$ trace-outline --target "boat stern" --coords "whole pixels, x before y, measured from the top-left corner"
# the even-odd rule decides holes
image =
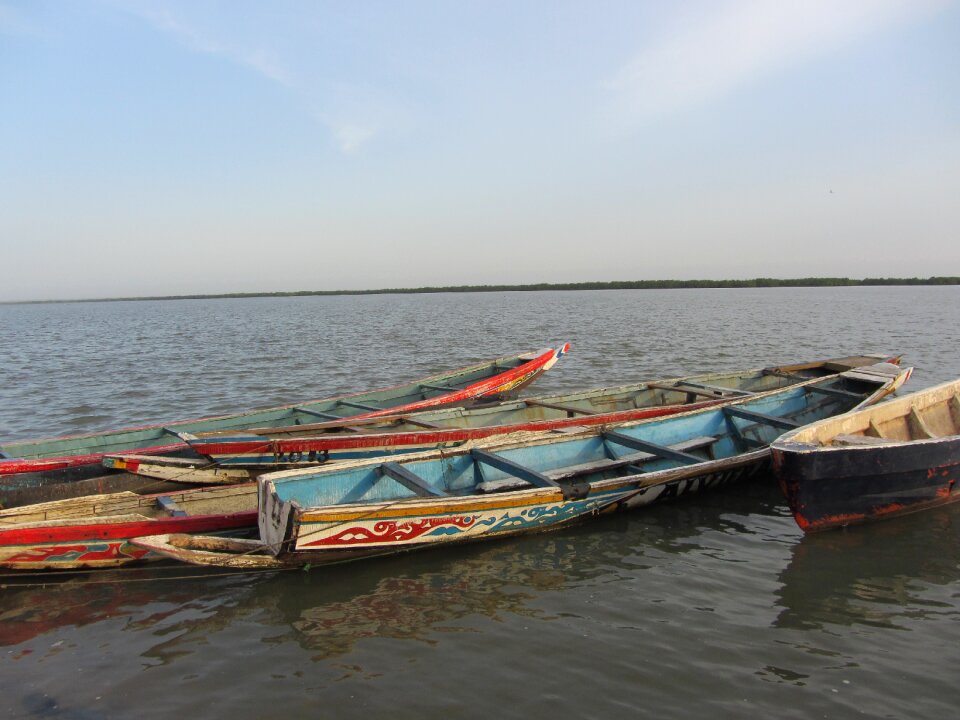
[[[265,477],[258,479],[258,528],[262,544],[275,556],[281,554],[289,542],[292,529],[293,519],[298,507],[296,503],[284,501],[278,496],[273,482]]]

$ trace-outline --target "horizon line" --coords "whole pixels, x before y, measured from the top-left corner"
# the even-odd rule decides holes
[[[638,289],[720,289],[792,287],[958,285],[960,285],[960,276],[932,276],[928,278],[872,278],[854,279],[843,277],[813,277],[784,279],[761,277],[742,280],[647,280],[625,281],[592,281],[572,283],[535,283],[484,285],[428,286],[413,288],[389,288],[358,290],[317,290],[249,292],[93,298],[14,300],[0,301],[0,305],[43,304],[101,302],[133,302],[167,300],[238,299],[269,297],[343,296],[355,295],[452,293],[566,291]]]

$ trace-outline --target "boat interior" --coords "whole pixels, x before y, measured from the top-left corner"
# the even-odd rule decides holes
[[[312,471],[293,471],[272,476],[275,491],[281,500],[294,501],[304,507],[387,501],[405,497],[440,497],[511,491],[532,487],[558,487],[668,470],[732,457],[768,446],[781,433],[858,404],[864,395],[839,388],[840,378],[836,382],[796,389],[789,400],[771,398],[769,407],[755,409],[734,405],[672,418],[668,423],[654,422],[584,433],[576,430],[567,437],[560,433],[552,443],[537,438],[508,445],[480,444],[467,451],[404,463],[369,460],[318,468]]]
[[[791,442],[804,442],[827,446],[876,445],[935,439],[960,435],[960,382],[954,382],[924,391],[908,394],[849,415],[832,418],[790,435]]]

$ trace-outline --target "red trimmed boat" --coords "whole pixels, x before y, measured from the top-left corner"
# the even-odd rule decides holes
[[[413,382],[384,389],[222,416],[121,429],[74,436],[8,442],[0,445],[0,505],[5,504],[6,492],[51,482],[74,480],[102,473],[101,462],[105,455],[123,453],[169,454],[188,450],[187,440],[195,433],[222,430],[241,430],[265,425],[290,426],[322,420],[363,419],[401,412],[414,412],[440,407],[502,401],[513,397],[557,362],[569,349],[569,343],[558,348],[517,354],[430,376]]]

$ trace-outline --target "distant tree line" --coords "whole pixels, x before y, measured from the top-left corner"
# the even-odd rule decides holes
[[[361,290],[312,290],[277,292],[260,292],[112,298],[85,300],[91,302],[146,300],[213,299],[236,298],[401,294],[488,292],[567,290],[679,289],[716,288],[756,288],[799,287],[960,285],[960,276],[939,276],[926,278],[866,278],[862,279],[814,277],[789,279],[771,278],[758,278],[742,280],[646,280],[598,282],[444,286],[411,288],[392,288]],[[42,302],[76,302],[72,301],[37,301]]]

